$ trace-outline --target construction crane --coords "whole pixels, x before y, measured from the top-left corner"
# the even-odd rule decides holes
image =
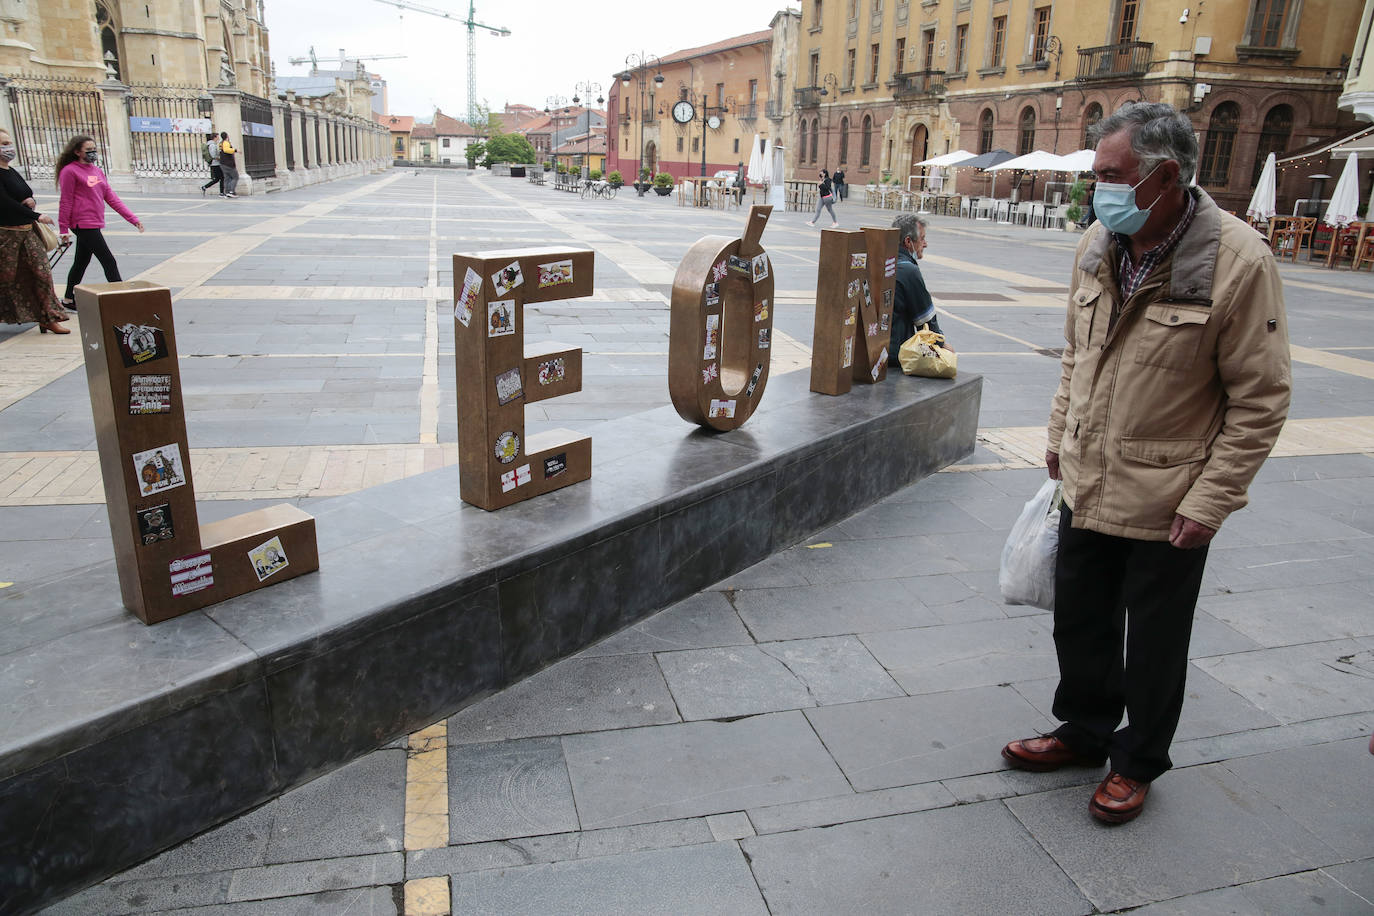
[[[405,0],[378,0],[376,1],[403,10],[410,10],[448,19],[467,27],[467,67],[468,117],[469,121],[475,121],[478,116],[476,88],[476,56],[475,35],[476,29],[483,29],[498,37],[510,36],[511,32],[508,28],[492,26],[475,21],[475,0],[470,0],[469,11],[466,19],[460,18],[461,14],[423,5]]]
[[[404,59],[408,55],[392,54],[363,54],[347,55],[341,47],[337,59],[341,67],[351,61],[361,63],[367,60]],[[297,65],[309,62],[312,68],[312,73],[319,70],[319,61],[314,46],[309,47],[308,56],[287,58],[290,64]],[[332,61],[336,58],[325,58],[326,62]]]

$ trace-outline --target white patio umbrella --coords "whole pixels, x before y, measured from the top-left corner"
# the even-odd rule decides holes
[[[762,163],[762,157],[760,151],[760,137],[756,132],[753,137],[750,156],[747,165],[747,169],[746,176],[748,181],[757,183],[761,181],[760,175],[763,170]]]
[[[1092,170],[1096,154],[1096,150],[1088,149],[1083,149],[1059,156],[1065,165],[1065,171],[1077,173]]]
[[[1332,196],[1331,201],[1323,221],[1327,225],[1342,228],[1357,219],[1357,211],[1359,200],[1357,153],[1351,151]]]
[[[1257,222],[1270,220],[1275,214],[1276,192],[1276,155],[1270,151],[1262,169],[1258,183],[1246,210],[1246,217]]]
[[[1047,151],[1038,150],[988,167],[986,171],[1016,170],[1027,171],[1066,171],[1062,158]]]
[[[773,186],[777,177],[774,173],[774,148],[770,146],[767,138],[760,139],[758,152],[759,160],[758,172],[750,171],[751,178],[758,183]]]
[[[963,150],[956,150],[918,162],[916,166],[924,166],[941,167],[954,165],[969,159],[973,158],[977,155]]]

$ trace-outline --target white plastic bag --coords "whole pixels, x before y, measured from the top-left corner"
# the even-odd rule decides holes
[[[1061,482],[1047,479],[1032,499],[1027,502],[1011,530],[1003,550],[999,575],[999,587],[1005,603],[1015,605],[1027,605],[1053,611],[1056,562],[1061,499]]]

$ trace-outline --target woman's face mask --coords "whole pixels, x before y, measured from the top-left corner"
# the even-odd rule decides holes
[[[1134,185],[1098,181],[1093,194],[1093,207],[1095,216],[1110,231],[1129,236],[1139,231],[1147,221],[1152,208],[1162,195],[1162,189],[1150,205],[1143,209],[1138,208],[1135,196],[1136,189],[1151,177],[1161,163]]]
[[[11,143],[6,144],[0,144],[0,160],[8,162],[13,161],[17,155],[17,148]]]
[[[83,156],[85,161],[93,164],[97,162],[99,157],[97,151],[93,149],[84,152]]]

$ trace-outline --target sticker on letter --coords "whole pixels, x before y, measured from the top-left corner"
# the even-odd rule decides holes
[[[506,336],[515,333],[515,300],[502,300],[488,303],[488,337]]]
[[[131,457],[142,496],[176,488],[185,484],[185,476],[178,443],[172,443],[137,453]]]
[[[136,510],[139,523],[140,537],[142,544],[146,546],[154,544],[160,541],[173,539],[175,535],[169,504],[163,504],[143,509]]]
[[[514,262],[492,275],[492,281],[498,295],[504,296],[513,289],[519,286],[524,282],[519,261]]]
[[[538,285],[540,289],[573,283],[573,264],[571,259],[559,261],[538,265],[540,271]]]
[[[503,406],[524,396],[523,392],[520,368],[516,367],[499,374],[495,377],[495,383],[499,406]]]
[[[123,362],[126,368],[140,365],[170,355],[163,330],[155,326],[128,323],[113,327]]]
[[[289,566],[289,561],[279,536],[275,536],[268,541],[249,551],[248,557],[259,582],[263,581],[278,571]]]
[[[165,414],[170,412],[171,374],[147,375],[130,375],[129,415]]]

